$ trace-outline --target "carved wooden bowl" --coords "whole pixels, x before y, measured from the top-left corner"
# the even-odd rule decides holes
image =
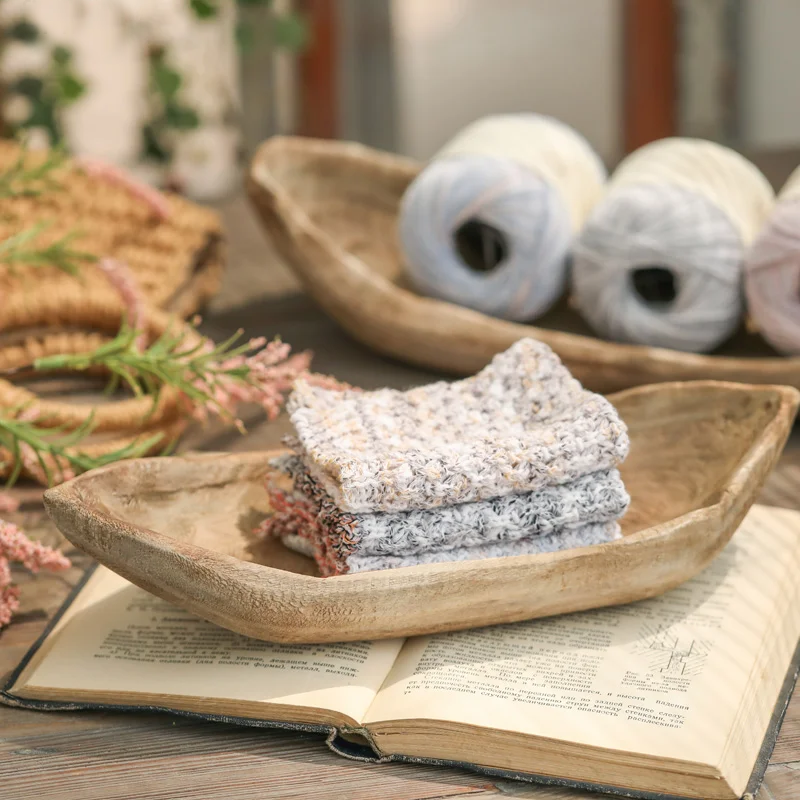
[[[400,198],[421,167],[417,162],[356,144],[277,136],[261,146],[252,163],[248,184],[251,200],[283,256],[314,300],[353,337],[377,351],[413,364],[457,374],[473,374],[521,337],[533,337],[548,343],[585,387],[604,393],[661,381],[706,379],[800,386],[800,358],[781,357],[758,336],[743,329],[712,355],[696,355],[660,348],[613,343],[596,338],[566,301],[537,321],[535,326],[505,321],[440,300],[418,296],[404,282],[404,270],[395,232]]]
[[[632,601],[664,592],[697,574],[723,548],[755,499],[782,450],[797,410],[800,394],[793,388],[699,382],[663,384],[629,390],[610,397],[629,426],[633,446],[622,471],[633,502],[622,523],[624,538],[612,543],[553,553],[409,567],[326,578],[317,577],[313,562],[274,543],[255,543],[251,532],[269,511],[264,482],[273,453],[216,454],[122,462],[91,472],[45,493],[48,513],[71,542],[138,586],[222,626],[255,638],[284,642],[328,642],[416,635],[515,621]]]

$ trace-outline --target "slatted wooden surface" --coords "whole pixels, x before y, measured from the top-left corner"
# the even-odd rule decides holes
[[[181,800],[279,800],[311,797],[321,800],[415,800],[463,797],[507,797],[577,798],[583,793],[496,780],[458,770],[408,765],[367,765],[347,761],[329,752],[320,736],[244,728],[157,715],[90,712],[36,712],[0,707],[0,800]],[[266,277],[254,273],[264,266],[251,256],[229,280],[218,307],[205,323],[208,333],[221,338],[242,325],[250,335],[279,333],[297,348],[316,350],[315,368],[366,388],[419,384],[436,376],[379,358],[348,339],[303,297],[264,299],[272,285]],[[0,681],[15,667],[88,565],[88,559],[73,550],[74,569],[60,576],[15,574],[23,588],[22,609],[15,622],[0,635]],[[800,798],[800,694],[794,694],[759,800]],[[258,411],[246,415],[249,431],[246,436],[217,427],[190,432],[183,447],[211,450],[252,450],[276,446],[287,427],[284,419],[268,425]],[[795,435],[762,498],[763,502],[800,509],[800,435]],[[64,542],[39,507],[35,492],[28,493],[29,502],[17,518],[31,535],[52,545]],[[263,298],[246,302],[258,290]]]

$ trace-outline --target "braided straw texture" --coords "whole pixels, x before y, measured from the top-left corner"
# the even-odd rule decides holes
[[[37,424],[46,427],[65,426],[70,429],[77,428],[91,419],[93,430],[89,441],[80,445],[80,450],[94,456],[113,451],[140,438],[162,433],[162,438],[152,449],[159,450],[177,440],[188,423],[180,407],[178,393],[169,387],[163,387],[158,403],[154,405],[151,397],[131,397],[120,400],[106,400],[98,404],[41,397],[31,389],[11,382],[32,373],[30,368],[35,359],[50,355],[88,352],[116,336],[123,319],[124,309],[116,293],[106,286],[85,294],[80,283],[74,281],[61,287],[60,292],[14,293],[0,312],[0,407],[13,409],[34,405],[38,413]],[[192,329],[181,321],[157,309],[149,309],[146,332],[149,341],[154,341],[169,328],[182,327],[190,337]],[[25,471],[28,476],[41,481],[41,476]],[[0,475],[7,474],[11,467],[0,468]],[[93,375],[102,375],[103,371],[95,371]]]
[[[54,176],[61,189],[43,191],[39,196],[0,199],[0,241],[40,222],[49,226],[36,239],[36,246],[45,246],[75,231],[80,233],[69,245],[73,248],[99,257],[109,257],[125,262],[134,274],[147,302],[187,317],[217,292],[223,265],[222,229],[217,214],[172,194],[163,196],[169,211],[167,218],[159,219],[151,207],[128,188],[101,177],[91,177],[78,166],[68,162]],[[5,300],[20,292],[41,290],[43,285],[56,294],[76,279],[53,267],[11,270],[0,265],[0,293]],[[87,263],[81,274],[84,293],[89,297],[107,282],[102,274]],[[20,156],[20,146],[14,142],[0,141],[0,171],[8,169]],[[41,153],[32,152],[26,157],[32,160],[42,159]]]
[[[506,158],[530,169],[554,187],[560,194],[568,210],[573,229],[577,231],[600,196],[606,175],[605,167],[587,141],[570,127],[550,117],[534,114],[508,114],[483,118],[466,127],[436,154],[435,159],[466,155],[481,155]]]
[[[727,215],[739,231],[744,245],[748,245],[757,235],[774,202],[774,193],[769,183],[762,173],[746,159],[731,149],[710,141],[682,138],[666,138],[642,147],[628,157],[620,164],[607,185],[607,194],[627,185],[671,185],[689,190],[704,196]]]

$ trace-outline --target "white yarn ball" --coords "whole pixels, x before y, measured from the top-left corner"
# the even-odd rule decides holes
[[[586,141],[571,128],[549,117],[533,114],[511,114],[488,117],[474,122],[448,143],[408,188],[400,209],[399,236],[411,282],[423,293],[496,316],[519,321],[531,320],[545,312],[563,292],[567,275],[567,259],[576,233],[601,191],[605,176],[603,164]]]
[[[599,333],[609,339],[694,352],[710,350],[728,338],[738,326],[742,312],[741,280],[743,248],[740,234],[725,213],[704,196],[678,186],[646,184],[624,186],[596,207],[576,244],[572,275],[573,298],[585,319]],[[665,283],[663,298],[642,296],[636,288],[639,279],[649,277],[643,270],[663,270],[648,275]]]
[[[573,238],[568,210],[555,189],[527,168],[501,158],[474,155],[452,157],[433,162],[414,182],[403,199],[399,231],[410,279],[421,292],[496,316],[516,320],[532,319],[547,310],[563,292],[566,279],[566,260]],[[472,232],[479,249],[487,248],[491,252],[479,253],[475,260],[495,268],[484,271],[470,267],[461,253],[459,243],[467,240]]]

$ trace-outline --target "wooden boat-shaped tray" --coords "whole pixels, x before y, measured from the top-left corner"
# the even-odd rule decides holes
[[[595,337],[577,313],[564,301],[532,326],[498,319],[440,300],[419,296],[406,285],[396,231],[399,204],[405,189],[421,168],[418,162],[355,144],[278,136],[263,144],[253,160],[248,183],[250,198],[278,248],[311,297],[353,337],[380,353],[414,364],[456,374],[472,374],[521,337],[539,338],[554,349],[576,377],[588,388],[605,393],[655,382],[706,379],[800,386],[800,358],[780,357],[762,338],[743,329],[713,355],[697,355],[659,348],[608,342]]]
[[[622,522],[624,537],[612,543],[554,553],[410,567],[325,578],[316,577],[314,563],[277,543],[255,543],[251,532],[269,511],[264,482],[273,453],[217,454],[118,462],[47,491],[44,503],[53,520],[70,541],[131,582],[208,620],[251,637],[281,642],[328,642],[416,635],[515,621],[632,601],[664,592],[695,575],[723,548],[748,510],[782,450],[797,410],[799,393],[793,388],[702,382],[642,386],[610,397],[629,426],[633,448],[621,471],[632,496],[632,506]]]

